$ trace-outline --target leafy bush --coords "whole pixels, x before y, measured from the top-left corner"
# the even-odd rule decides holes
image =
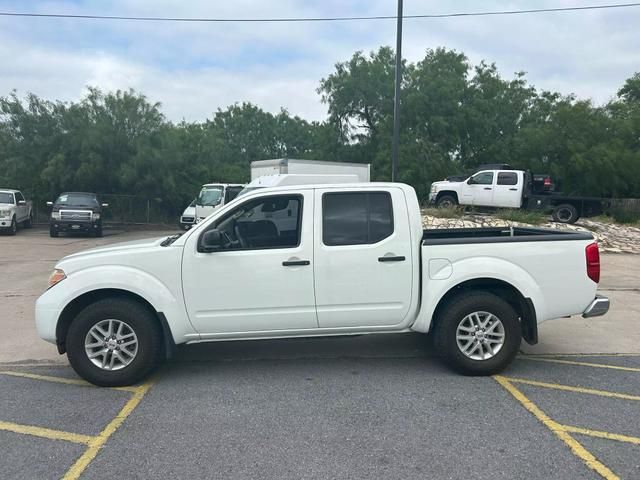
[[[640,211],[636,211],[627,209],[620,207],[613,207],[609,213],[612,218],[617,222],[623,224],[640,224]]]

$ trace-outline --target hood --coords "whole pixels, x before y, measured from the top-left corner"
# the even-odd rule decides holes
[[[15,207],[15,205],[11,203],[0,203],[0,209],[6,209]]]
[[[160,247],[160,243],[167,237],[159,237],[161,238],[145,239],[117,243],[102,247],[94,248],[72,254],[63,258],[60,263],[70,260],[77,260],[92,256],[97,256],[135,252],[139,250]]]
[[[182,215],[183,216],[195,216],[196,208],[190,206],[185,209]]]

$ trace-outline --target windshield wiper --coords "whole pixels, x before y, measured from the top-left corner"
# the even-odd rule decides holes
[[[179,234],[172,235],[167,237],[166,239],[162,241],[160,245],[164,247],[167,246],[171,245],[173,243],[179,238],[183,235],[183,233],[179,233]]]

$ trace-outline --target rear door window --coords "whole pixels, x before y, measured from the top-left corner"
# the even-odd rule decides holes
[[[325,193],[322,198],[323,210],[323,244],[330,246],[372,244],[376,243],[390,236],[394,229],[391,195],[387,192],[341,192],[339,193]]]
[[[498,172],[497,183],[499,185],[516,185],[518,180],[517,175],[515,172],[500,172],[499,174]]]

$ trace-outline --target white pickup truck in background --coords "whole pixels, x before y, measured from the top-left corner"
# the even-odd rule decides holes
[[[24,196],[19,190],[7,189],[0,189],[0,231],[8,232],[11,235],[15,235],[19,226],[26,228],[31,228],[33,223],[33,219],[32,202],[25,200]]]
[[[547,190],[536,183],[536,176],[527,171],[508,169],[483,169],[463,179],[437,181],[431,184],[429,201],[439,207],[451,208],[457,205],[498,208],[511,208],[535,210],[551,213],[555,222],[568,223],[574,223],[581,217],[598,215],[602,213],[608,201],[601,198],[574,196]]]
[[[539,322],[572,315],[597,316],[608,312],[609,300],[596,294],[600,271],[598,247],[589,233],[520,228],[496,228],[423,231],[419,204],[414,190],[407,185],[390,183],[325,184],[255,189],[222,208],[185,233],[161,239],[117,244],[71,255],[57,263],[47,291],[36,302],[36,322],[40,337],[58,345],[78,374],[94,384],[106,386],[127,385],[143,379],[160,360],[169,356],[176,344],[210,341],[407,332],[433,333],[436,346],[454,368],[464,374],[490,375],[506,367],[517,354],[522,339],[536,344]]]

